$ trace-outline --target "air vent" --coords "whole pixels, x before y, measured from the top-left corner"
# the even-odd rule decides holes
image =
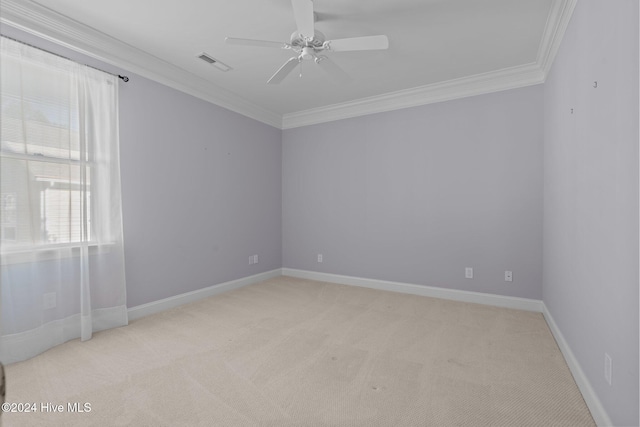
[[[215,67],[225,72],[230,70],[232,68],[227,65],[214,58],[210,55],[206,53],[202,52],[204,53],[200,53],[197,57],[202,60]]]

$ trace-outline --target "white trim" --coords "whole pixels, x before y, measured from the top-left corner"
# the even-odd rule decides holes
[[[543,302],[543,314],[558,345],[572,373],[578,387],[582,394],[594,420],[598,426],[613,426],[612,422],[605,409],[592,387],[570,347],[546,306]]]
[[[17,28],[99,60],[116,66],[280,129],[286,129],[439,102],[542,83],[546,78],[569,21],[577,0],[554,0],[541,41],[536,62],[510,68],[361,99],[319,108],[289,113],[283,115],[253,103],[222,87],[214,84],[181,68],[38,4],[21,0],[1,0],[0,5],[0,22]]]
[[[536,62],[544,74],[545,78],[549,72],[558,51],[576,5],[578,0],[556,0],[552,5],[540,46]]]
[[[243,287],[276,277],[281,276],[281,269],[278,268],[273,270],[242,278],[218,284],[201,289],[181,294],[160,300],[132,307],[128,309],[128,316],[130,321],[166,310],[188,303]]]
[[[9,25],[88,56],[137,74],[196,97],[277,128],[281,128],[281,116],[273,111],[268,110],[248,101],[234,93],[157,57],[38,4],[19,0],[1,0],[0,5],[0,23]]]
[[[482,293],[476,292],[405,283],[363,278],[310,271],[287,268],[282,268],[282,275],[300,278],[369,288],[388,291],[423,296],[502,307],[537,312],[542,312],[543,304],[541,300]]]
[[[286,114],[283,117],[282,129],[286,129],[300,127],[320,123],[423,105],[528,86],[544,82],[544,76],[536,63],[524,65],[443,82],[356,100],[338,104]]]

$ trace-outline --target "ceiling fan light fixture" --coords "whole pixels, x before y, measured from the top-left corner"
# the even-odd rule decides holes
[[[310,59],[315,58],[315,52],[313,48],[307,47],[302,48],[301,57],[303,59]]]

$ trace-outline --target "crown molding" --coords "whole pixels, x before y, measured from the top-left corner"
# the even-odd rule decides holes
[[[535,63],[509,68],[399,91],[328,106],[284,114],[282,128],[287,129],[343,119],[440,102],[544,83],[560,45],[576,4],[578,0],[554,0],[549,13]]]
[[[412,107],[543,83],[550,69],[578,0],[553,0],[535,63],[523,65],[404,90],[308,110],[289,113],[283,115],[259,106],[230,91],[150,54],[29,0],[1,0],[0,5],[0,23],[6,24],[96,59],[150,79],[248,117],[280,129],[287,129],[348,118]]]
[[[544,74],[545,81],[553,62],[560,47],[561,42],[563,38],[578,0],[555,0],[550,11],[544,31],[542,40],[540,44],[536,62]]]
[[[360,116],[412,107],[517,88],[538,84],[544,82],[544,77],[536,63],[514,67],[447,81],[356,100],[344,103],[286,114],[283,117],[283,129],[287,129]]]
[[[1,0],[0,5],[0,23],[8,25],[88,56],[158,82],[162,84],[277,128],[281,127],[281,115],[260,107],[225,89],[170,63],[74,20],[31,1],[25,0]]]

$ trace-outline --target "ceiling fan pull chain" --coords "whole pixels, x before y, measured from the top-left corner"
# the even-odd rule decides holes
[[[300,61],[299,64],[299,78],[302,78],[303,77],[302,70],[302,62],[304,61]]]

